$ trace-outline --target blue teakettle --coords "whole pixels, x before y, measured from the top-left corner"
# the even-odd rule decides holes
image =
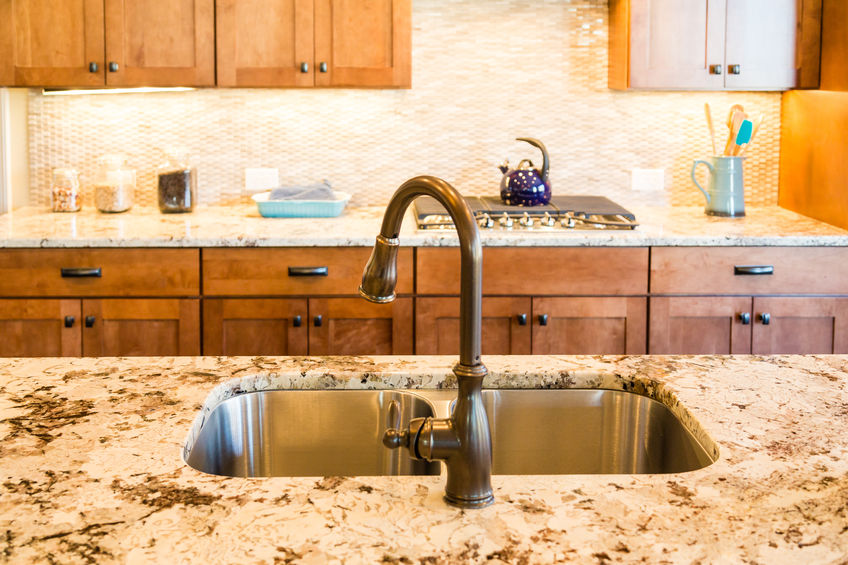
[[[540,149],[543,156],[543,163],[541,171],[534,168],[531,160],[523,159],[515,170],[509,170],[508,160],[498,167],[503,174],[500,186],[500,192],[503,202],[510,205],[532,206],[546,204],[551,200],[551,187],[548,175],[549,171],[549,158],[546,148],[541,141],[531,138],[515,138],[520,141],[524,141]]]

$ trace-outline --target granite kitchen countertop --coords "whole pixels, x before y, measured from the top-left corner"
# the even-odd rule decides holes
[[[633,390],[665,402],[719,458],[714,464],[693,472],[657,475],[493,476],[496,502],[486,509],[462,511],[442,503],[444,477],[361,477],[236,479],[202,474],[183,463],[182,452],[206,412],[223,399],[247,391],[276,388],[449,388],[455,384],[450,372],[454,357],[0,359],[0,561],[19,563],[344,563],[467,563],[485,561],[515,563],[569,561],[583,563],[846,563],[848,552],[848,356],[778,356],[483,357],[491,372],[484,386],[519,388],[608,388]]]
[[[225,207],[201,207],[188,214],[162,214],[155,208],[137,207],[123,214],[103,214],[89,207],[78,213],[53,213],[44,208],[24,208],[0,216],[0,247],[18,248],[129,247],[266,247],[289,246],[372,246],[380,227],[384,207],[348,207],[339,218],[277,219],[260,217],[254,205],[239,204]],[[768,207],[748,207],[744,218],[706,217],[702,207],[631,207],[641,225],[634,230],[610,230],[528,231],[524,229],[481,231],[484,246],[693,246],[697,245],[804,246],[848,246],[848,232],[776,206]],[[419,231],[409,213],[404,222],[400,240],[403,246],[454,246],[458,243],[454,231]]]

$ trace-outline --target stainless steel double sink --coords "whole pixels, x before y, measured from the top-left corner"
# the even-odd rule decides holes
[[[411,460],[405,451],[386,449],[381,442],[391,401],[399,401],[403,427],[416,417],[448,417],[455,390],[270,390],[243,394],[226,400],[213,409],[186,455],[187,464],[205,473],[238,477],[310,476],[439,475],[442,463]],[[616,390],[574,389],[555,390],[489,389],[482,392],[492,431],[493,474],[616,474],[675,473],[696,470],[711,464],[715,460],[665,404],[638,394]]]

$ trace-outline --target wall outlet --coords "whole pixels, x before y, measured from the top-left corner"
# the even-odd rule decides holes
[[[643,192],[658,191],[663,191],[665,188],[665,169],[632,169],[631,173],[631,187],[633,191]]]
[[[245,181],[244,190],[245,194],[252,194],[269,190],[279,186],[279,170],[276,168],[245,168]]]

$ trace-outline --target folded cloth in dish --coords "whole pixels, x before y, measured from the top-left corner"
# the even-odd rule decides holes
[[[331,186],[327,180],[321,181],[323,182],[308,185],[284,186],[272,189],[268,197],[268,201],[281,200],[335,200],[335,196]]]

